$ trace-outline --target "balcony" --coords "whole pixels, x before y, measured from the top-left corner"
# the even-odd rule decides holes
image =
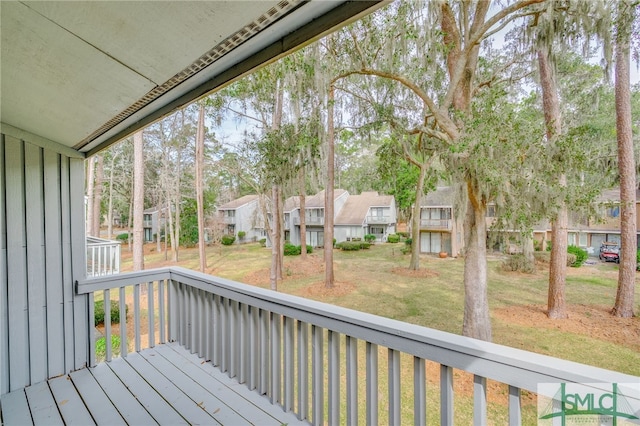
[[[420,219],[420,228],[424,230],[452,230],[452,221],[449,219]]]
[[[222,223],[227,224],[236,224],[236,221],[235,216],[222,216]]]
[[[308,226],[324,226],[324,217],[306,217],[305,221],[305,225]],[[299,217],[295,217],[294,219],[293,217],[293,224],[299,226],[301,222],[300,218]]]
[[[108,275],[119,274],[120,269],[121,242],[92,237],[86,237],[87,257],[87,277],[94,277]]]
[[[374,215],[370,216],[367,216],[366,221],[366,223],[370,225],[381,224],[388,224],[392,223],[391,221],[391,217],[389,216],[383,216]]]
[[[445,425],[453,424],[455,416],[463,424],[507,423],[513,425],[535,422],[535,406],[524,404],[520,391],[536,392],[538,383],[636,383],[639,378],[519,350],[229,281],[176,267],[90,279],[77,284],[75,292],[105,299],[105,340],[111,343],[114,332],[120,334],[120,346],[106,344],[103,363],[96,359],[93,332],[88,347],[96,365],[1,396],[5,424],[37,423],[36,419],[46,422],[91,423],[97,418],[111,424],[134,420],[138,423],[263,424],[360,424],[426,424],[426,417]],[[502,410],[488,409],[487,380],[497,381],[504,387]],[[454,370],[472,375],[471,395],[454,394]],[[117,326],[111,324],[110,303],[116,303],[123,312],[127,304],[130,315]]]

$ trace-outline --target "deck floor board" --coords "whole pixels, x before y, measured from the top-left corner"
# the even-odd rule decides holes
[[[272,405],[266,397],[250,390],[178,344],[166,344],[105,363],[100,363],[96,367],[83,369],[3,395],[0,400],[0,416],[4,425],[77,424],[126,425],[185,424],[228,425],[257,424],[261,425],[308,424],[297,419],[294,414],[284,412],[281,407]]]

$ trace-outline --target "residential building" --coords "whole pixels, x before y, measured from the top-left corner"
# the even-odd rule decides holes
[[[264,229],[262,215],[259,208],[260,196],[253,194],[246,195],[221,205],[217,208],[219,221],[223,234],[236,236],[236,243],[255,241],[267,237]],[[239,232],[245,232],[242,238],[237,237]]]
[[[419,245],[421,253],[436,253],[445,252],[450,256],[458,256],[464,246],[464,240],[462,223],[462,219],[456,217],[456,191],[454,187],[447,186],[445,187],[439,187],[420,198],[420,243]]]
[[[336,216],[334,223],[334,237],[337,242],[344,241],[348,241],[354,238],[362,238],[367,234],[371,234],[376,236],[376,241],[386,241],[387,235],[395,233],[396,219],[396,214],[395,197],[387,195],[380,195],[376,192],[364,192],[359,195],[349,195],[346,201]]]
[[[283,204],[284,224],[284,233],[285,241],[289,241],[291,244],[300,245],[300,232],[299,228],[300,220],[300,196],[293,196],[286,199]]]
[[[157,207],[148,208],[143,211],[143,226],[144,242],[154,242],[158,236],[164,235],[164,228],[168,221],[167,214],[168,210],[167,207]]]
[[[421,205],[420,232],[421,237],[420,248],[422,253],[437,253],[442,250],[455,257],[464,247],[462,218],[456,218],[457,201],[454,187],[439,187],[422,198]],[[620,242],[620,197],[618,189],[603,190],[597,201],[599,216],[588,218],[582,214],[569,213],[568,244],[578,246],[588,251],[590,255],[597,256],[600,245],[605,241]],[[486,223],[488,232],[499,232],[503,234],[493,246],[495,250],[511,253],[521,252],[521,239],[520,232],[515,230],[493,230],[498,213],[496,205],[491,204],[487,206]],[[532,232],[536,246],[543,251],[551,240],[551,223],[547,220],[542,220],[533,225]],[[640,214],[640,190],[636,196],[636,213]],[[640,248],[640,230],[638,236],[638,245]],[[640,226],[640,215],[637,222]]]
[[[325,191],[325,189],[306,199],[305,206],[306,244],[315,247],[320,247],[324,246]],[[350,194],[345,189],[334,189],[334,221],[338,214],[343,208]],[[293,222],[297,227],[298,236],[300,233],[300,217]]]

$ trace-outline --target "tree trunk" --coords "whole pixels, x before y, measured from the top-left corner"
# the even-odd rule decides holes
[[[565,294],[567,251],[568,214],[566,202],[562,199],[555,219],[552,223],[552,245],[549,274],[548,303],[547,316],[553,319],[567,318]],[[547,132],[547,143],[552,147],[562,131],[562,125],[557,88],[546,50],[539,49],[538,54],[538,60],[543,101],[543,107]],[[566,177],[563,173],[559,178],[559,185],[562,187],[566,186]]]
[[[96,163],[93,205],[93,222],[92,227],[94,236],[100,237],[101,213],[101,206],[103,187],[104,161],[102,155],[96,155]]]
[[[110,171],[109,184],[108,207],[108,214],[107,212],[108,217],[107,234],[108,234],[107,238],[109,239],[113,238],[113,188],[114,176],[115,160],[118,154],[114,154],[111,159]]]
[[[278,251],[277,270],[277,274],[278,280],[283,280],[283,268],[284,246],[284,216],[283,195],[282,188],[279,184],[277,187],[278,192],[277,205],[278,216],[276,216],[278,223],[278,236],[279,244]]]
[[[270,271],[270,289],[277,292],[278,276],[278,259],[279,257],[278,252],[280,248],[280,243],[279,220],[277,220],[278,200],[278,190],[276,185],[272,185],[272,238],[271,255],[272,257]]]
[[[424,191],[424,182],[427,168],[426,164],[421,164],[416,190],[416,198],[413,209],[411,228],[411,236],[412,240],[411,245],[411,256],[409,268],[411,270],[419,270],[420,264],[420,230],[421,208],[421,198]]]
[[[93,228],[94,220],[93,221],[94,210],[93,205],[94,201],[95,165],[95,158],[92,157],[87,160],[88,165],[87,170],[87,196],[86,217],[86,235],[91,236],[95,236]]]
[[[143,232],[144,188],[144,169],[143,146],[143,132],[140,131],[134,134],[134,172],[133,211],[133,271],[139,271],[144,269],[144,253],[143,242],[144,236]]]
[[[525,259],[525,267],[527,272],[531,273],[535,272],[534,242],[533,237],[534,236],[528,235],[522,237],[521,241],[523,250],[523,255]]]
[[[621,249],[616,300],[611,314],[618,317],[630,318],[634,316],[634,297],[636,266],[637,235],[636,212],[636,176],[633,141],[632,136],[632,122],[630,92],[630,50],[629,41],[634,8],[626,1],[621,0],[618,4],[618,24],[616,41],[615,66],[616,127],[617,131],[619,174],[620,178],[621,224]]]
[[[204,122],[205,108],[204,101],[200,101],[198,124],[196,137],[195,168],[196,200],[197,205],[198,235],[198,242],[200,265],[200,271],[204,273],[207,266],[206,259],[204,235],[204,207],[203,186],[204,175],[203,171],[204,165]]]
[[[464,222],[466,242],[464,275],[465,303],[463,326],[463,335],[491,342],[492,337],[487,290],[487,271],[486,248],[487,232],[485,219],[486,215],[486,201],[477,197],[477,193],[470,182],[467,182],[468,198],[468,204]]]
[[[324,244],[325,278],[325,288],[332,288],[335,281],[333,263],[333,245],[334,199],[334,140],[335,136],[334,121],[334,86],[330,85],[329,92],[327,110],[327,134],[327,182],[325,192],[325,197]]]
[[[306,219],[305,215],[306,201],[306,197],[305,193],[306,191],[304,167],[303,165],[300,169],[300,194],[299,198],[300,202],[300,235],[301,255],[301,259],[305,260],[307,256],[306,237]],[[290,224],[291,232],[293,232],[293,223]]]

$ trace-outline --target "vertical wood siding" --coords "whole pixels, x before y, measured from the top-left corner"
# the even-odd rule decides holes
[[[8,288],[6,284],[7,276],[7,268],[6,261],[7,257],[6,234],[5,192],[5,174],[0,172],[0,271],[0,279],[2,283],[0,286],[0,395],[7,393],[9,392],[8,380],[9,374],[8,353],[9,349],[8,318],[7,299],[8,301]],[[4,169],[4,150],[4,135],[0,134],[0,164],[3,171]]]
[[[73,282],[84,277],[84,242],[83,161],[6,134],[0,134],[0,236],[2,251],[0,255],[0,395],[85,366],[88,354],[88,296],[75,296]]]

